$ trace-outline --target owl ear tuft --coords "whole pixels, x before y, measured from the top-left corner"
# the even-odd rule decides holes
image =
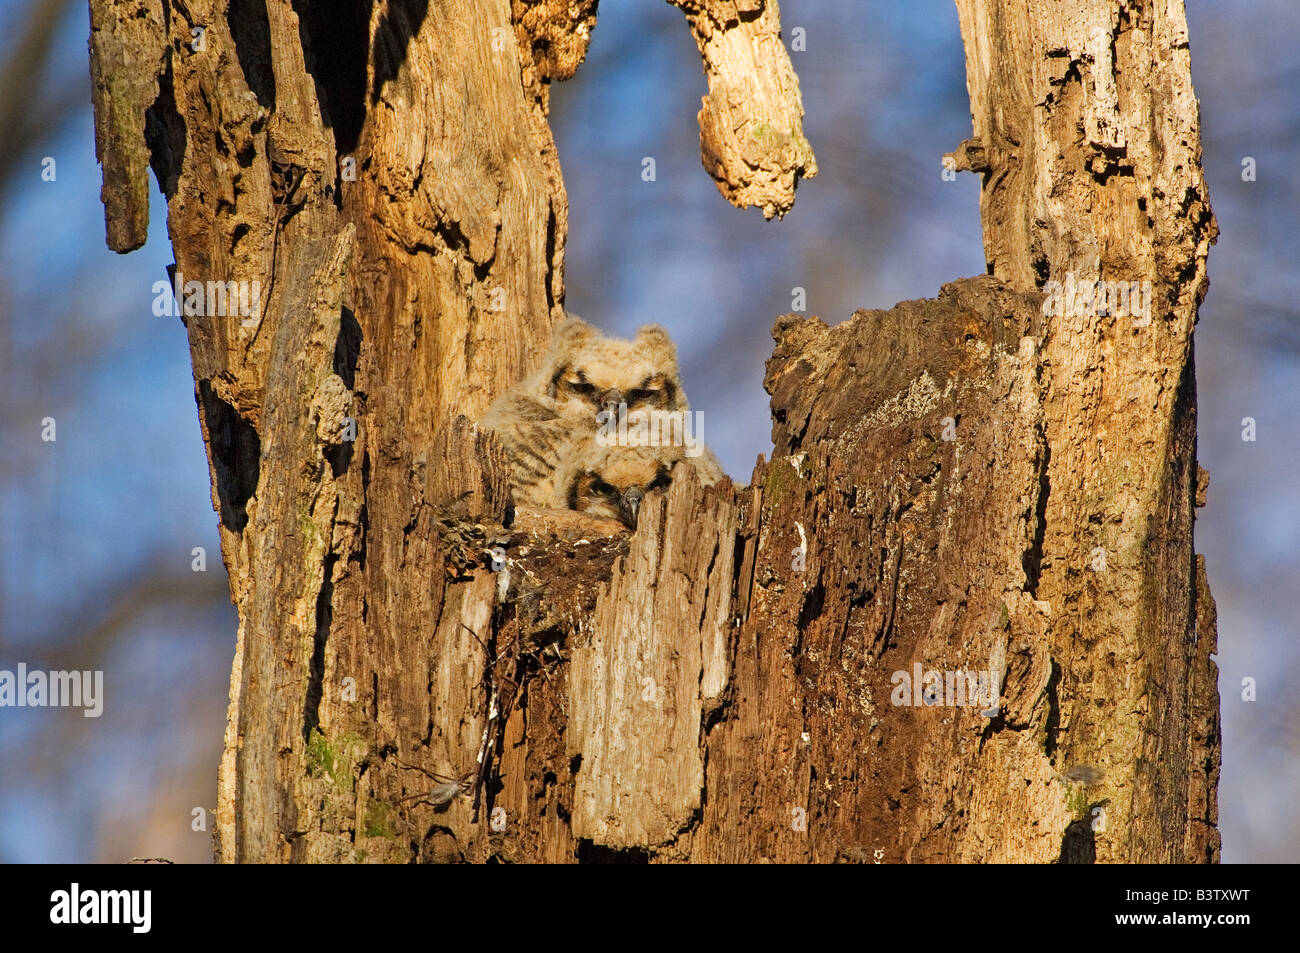
[[[638,331],[634,340],[639,345],[663,351],[675,364],[677,358],[675,347],[669,333],[662,326],[653,324],[642,325]]]
[[[552,333],[550,348],[552,352],[568,351],[584,343],[598,333],[596,329],[578,317],[570,315]]]
[[[551,356],[551,363],[562,354],[566,359],[597,334],[597,330],[579,317],[571,317],[559,323],[551,334],[551,343],[547,351]]]

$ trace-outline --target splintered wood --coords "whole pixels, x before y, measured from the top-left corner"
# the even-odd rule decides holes
[[[692,470],[680,468],[666,498],[652,498],[645,508],[627,555],[616,564],[610,584],[601,592],[589,625],[581,628],[574,643],[569,679],[569,753],[582,760],[576,780],[573,826],[575,836],[618,849],[668,844],[687,827],[700,807],[703,784],[703,760],[700,742],[702,710],[725,684],[737,508],[733,502],[701,488]],[[685,537],[670,532],[693,522],[704,530]]]
[[[698,46],[709,87],[699,114],[701,159],[722,195],[736,207],[758,207],[766,218],[783,215],[792,208],[799,179],[817,175],[816,159],[802,129],[803,110],[798,79],[781,38],[780,12],[776,0],[668,0],[685,12]]]

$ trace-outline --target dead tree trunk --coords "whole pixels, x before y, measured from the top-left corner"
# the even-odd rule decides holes
[[[547,83],[576,69],[594,18],[594,2],[543,11],[503,2],[250,3],[237,0],[92,2],[92,59],[110,246],[126,251],[144,241],[146,157],[166,193],[180,290],[189,282],[254,282],[260,306],[252,318],[209,307],[185,315],[232,596],[241,620],[217,810],[221,860],[397,859],[406,856],[390,791],[403,777],[388,756],[442,764],[424,746],[476,747],[481,726],[466,722],[442,737],[445,711],[477,712],[482,648],[449,618],[484,588],[470,584],[449,589],[431,528],[426,480],[448,452],[454,414],[479,415],[499,388],[523,373],[559,318],[567,206],[546,114]],[[450,664],[478,673],[468,680],[451,678]]]
[[[1201,480],[1196,459],[1196,394],[1192,342],[1197,310],[1207,288],[1206,255],[1217,231],[1201,166],[1199,107],[1192,88],[1187,29],[1182,0],[1052,7],[1043,13],[998,0],[959,0],[975,135],[963,148],[968,166],[983,173],[982,213],[988,271],[1018,290],[1047,288],[1045,327],[1040,345],[1046,458],[1027,588],[1051,607],[1046,643],[1054,671],[1053,756],[1058,765],[1086,764],[1105,769],[1106,831],[1095,839],[1098,861],[1216,862],[1219,749],[1216,643],[1213,602],[1191,539]],[[1121,282],[1141,291],[1144,306],[1115,307]],[[1087,281],[1107,281],[1104,307],[1087,307]],[[1073,277],[1077,302],[1065,301]]]
[[[535,360],[561,311],[567,207],[546,116],[548,83],[576,69],[595,21],[595,3],[376,0],[335,15],[288,0],[92,0],[92,64],[110,246],[127,251],[144,240],[146,160],[166,191],[177,272],[202,286],[185,316],[231,591],[241,619],[218,804],[221,861],[592,860],[1209,860],[1218,856],[1213,802],[1218,760],[1212,605],[1194,569],[1195,423],[1190,337],[1214,224],[1206,204],[1180,3],[1129,3],[1118,23],[1098,1],[1095,25],[961,1],[976,131],[958,159],[985,174],[985,236],[991,274],[838,326],[784,317],[768,369],[775,449],[747,489],[700,486],[688,468],[646,505],[636,534],[583,540],[556,522],[512,517],[502,455],[469,421]],[[695,33],[711,88],[700,114],[702,159],[728,200],[783,215],[799,178],[816,173],[774,0],[675,0]],[[1042,285],[1068,272],[1154,282],[1150,325],[1043,314]],[[993,671],[1001,685],[984,704],[925,704],[926,679],[900,689],[918,664],[923,672]],[[218,314],[206,282],[260,281],[256,315]]]

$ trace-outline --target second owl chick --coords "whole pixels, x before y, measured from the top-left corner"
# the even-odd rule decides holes
[[[721,478],[721,471],[714,476],[703,456],[692,460],[681,445],[661,447],[602,445],[591,439],[587,446],[576,448],[570,453],[557,471],[553,483],[555,496],[546,506],[570,509],[620,521],[632,530],[636,528],[643,501],[648,493],[669,487],[674,465],[679,462],[692,462],[703,485],[711,485]]]
[[[578,454],[561,469],[562,476],[558,483],[562,497],[555,500],[555,505],[601,517],[618,520],[631,529],[635,529],[645,495],[654,490],[666,488],[670,483],[672,462],[648,448],[596,447],[590,455]]]

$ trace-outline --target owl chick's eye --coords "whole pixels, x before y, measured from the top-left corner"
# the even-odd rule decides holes
[[[667,487],[671,481],[671,475],[666,471],[660,470],[655,477],[645,488],[647,492],[650,491]]]
[[[594,397],[596,390],[595,386],[583,379],[578,379],[567,382],[568,389],[577,394],[583,397],[588,398]]]
[[[665,405],[664,392],[659,388],[637,388],[628,392],[627,401],[629,408],[647,404],[658,407]]]
[[[550,387],[550,396],[555,397],[567,394],[594,401],[597,389],[593,384],[589,382],[581,371],[568,367],[560,369],[552,379]]]
[[[622,493],[616,487],[597,476],[593,476],[591,487],[593,493],[614,501],[618,501],[622,497]]]

